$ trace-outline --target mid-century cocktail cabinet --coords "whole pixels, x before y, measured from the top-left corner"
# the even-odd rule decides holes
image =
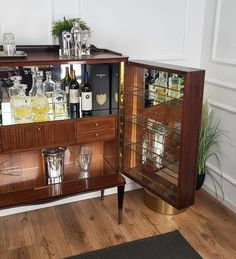
[[[18,50],[24,50],[28,56],[22,57],[8,57],[0,58],[1,71],[14,70],[35,66],[41,69],[50,68],[60,72],[62,65],[68,65],[82,71],[87,66],[92,86],[94,97],[98,91],[92,80],[94,76],[103,77],[102,73],[98,74],[96,67],[100,65],[107,65],[109,76],[108,91],[104,89],[105,97],[109,99],[108,105],[103,109],[97,108],[93,110],[93,116],[74,119],[54,120],[43,122],[15,124],[8,118],[12,112],[7,109],[7,88],[3,88],[2,113],[3,122],[0,128],[0,208],[47,202],[77,194],[99,190],[103,193],[104,189],[118,187],[118,198],[119,222],[121,222],[121,214],[123,203],[125,180],[122,174],[130,178],[145,188],[147,192],[160,198],[180,210],[194,204],[196,165],[204,79],[204,71],[195,69],[156,63],[134,62],[129,62],[127,57],[115,52],[96,48],[89,57],[73,58],[58,57],[58,46],[18,46]],[[64,176],[61,182],[54,184],[48,184],[43,168],[41,148],[66,146],[64,165]],[[81,145],[88,145],[93,151],[89,177],[84,178],[80,173],[77,161],[78,150]],[[168,77],[177,74],[181,81],[181,86],[176,88],[155,83],[155,76],[162,74]],[[150,73],[154,76],[152,83],[147,80]],[[101,85],[99,87],[101,96],[103,89]],[[104,98],[97,102],[103,104]]]

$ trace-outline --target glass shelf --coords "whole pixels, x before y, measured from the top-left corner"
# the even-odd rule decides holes
[[[164,150],[162,154],[157,154],[156,149],[152,148],[144,148],[141,144],[137,143],[135,144],[125,145],[124,148],[124,156],[132,156],[136,158],[137,163],[140,163],[145,164],[147,161],[151,166],[152,164],[152,171],[155,172],[163,168],[165,168],[174,173],[176,177],[177,177],[179,170],[179,150]]]
[[[165,130],[167,135],[171,135],[173,133],[178,134],[180,137],[181,131],[181,120],[180,122],[179,118],[173,119],[172,117],[172,123],[163,121],[164,122],[160,122],[156,120],[150,118],[139,116],[134,116],[136,115],[130,116],[126,115],[126,119],[125,120],[126,122],[130,122],[137,125],[149,130],[150,131],[154,133],[158,133],[158,129],[162,126]],[[159,116],[162,117],[162,115]]]
[[[182,106],[183,96],[183,92],[175,89],[171,89],[166,87],[156,86],[158,85],[154,85],[152,86],[156,87],[156,91],[150,90],[145,89],[145,85],[144,83],[142,87],[133,86],[132,89],[132,91],[127,90],[127,95],[133,95],[141,98],[145,101],[145,97],[151,96],[153,98],[154,102],[154,106],[156,105],[163,104],[167,104],[169,105],[179,107],[177,106]]]
[[[9,102],[3,102],[2,105],[2,125],[5,126],[10,125],[14,125],[30,123],[37,123],[32,121],[26,122],[15,123],[14,120],[11,110],[11,106]],[[92,112],[92,116],[90,117],[97,117],[112,114],[117,114],[117,109],[105,109],[103,110],[93,110]],[[49,120],[47,121],[42,121],[45,122],[54,121],[65,120],[69,120],[71,119],[68,115],[68,117],[49,118]]]

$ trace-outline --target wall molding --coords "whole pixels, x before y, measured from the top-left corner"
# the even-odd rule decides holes
[[[234,91],[236,91],[236,84],[235,84],[228,82],[216,79],[208,78],[208,76],[205,80],[206,83],[216,86],[226,89]]]
[[[236,59],[231,59],[219,57],[217,57],[216,53],[217,49],[217,45],[219,33],[220,17],[221,12],[222,0],[217,0],[216,7],[215,20],[213,37],[212,50],[212,52],[211,61],[217,63],[223,64],[225,65],[236,66]]]
[[[221,110],[234,114],[236,114],[236,108],[222,103],[220,102],[214,101],[210,99],[208,99],[208,101],[210,105],[211,106],[212,106]]]
[[[190,0],[186,0],[185,16],[184,27],[184,33],[183,40],[182,53],[179,55],[174,55],[176,56],[171,55],[147,56],[135,56],[131,58],[133,59],[147,60],[160,61],[165,61],[163,62],[172,61],[186,61],[188,58],[187,52],[188,48],[188,30],[189,26],[190,10]]]

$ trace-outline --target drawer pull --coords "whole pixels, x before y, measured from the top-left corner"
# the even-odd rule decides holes
[[[95,125],[96,127],[100,125],[96,122]]]
[[[42,130],[40,129],[42,128],[38,127],[38,131]]]
[[[95,136],[98,137],[99,135],[99,133],[96,133]]]

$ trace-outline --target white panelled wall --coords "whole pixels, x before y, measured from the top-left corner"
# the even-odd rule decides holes
[[[53,44],[54,41],[51,36],[51,27],[52,21],[65,17],[81,17],[92,28],[92,43],[98,47],[112,49],[128,56],[132,59],[139,59],[168,62],[169,63],[206,68],[206,75],[205,96],[209,96],[212,107],[221,119],[221,128],[227,130],[230,138],[230,143],[222,142],[220,148],[223,154],[219,165],[213,160],[208,162],[208,167],[213,176],[218,178],[224,188],[224,203],[234,211],[236,207],[236,193],[235,189],[236,179],[236,133],[236,87],[236,35],[233,31],[236,20],[234,13],[236,6],[236,0],[145,0],[69,0],[43,0],[39,1],[23,0],[0,0],[0,45],[2,41],[1,37],[3,32],[14,32],[17,44]],[[5,215],[27,210],[35,209],[91,197],[99,195],[99,193],[81,195],[52,203],[38,206],[29,206],[0,211],[0,215]],[[209,192],[214,193],[214,185],[208,176],[204,186]],[[131,181],[127,180],[127,189],[138,188]],[[116,190],[112,189],[110,193]]]
[[[236,19],[235,13],[236,7],[236,0],[207,0],[205,6],[205,18],[203,38],[201,62],[201,67],[206,69],[205,98],[208,98],[211,106],[220,120],[220,127],[225,133],[227,137],[223,137],[220,143],[218,150],[220,153],[220,163],[213,159],[207,162],[208,169],[212,177],[207,177],[204,188],[214,195],[220,195],[219,199],[227,206],[236,212],[236,33],[235,29]],[[215,180],[213,179],[217,179],[223,189],[223,196],[219,187],[217,187],[217,193],[214,186]]]

